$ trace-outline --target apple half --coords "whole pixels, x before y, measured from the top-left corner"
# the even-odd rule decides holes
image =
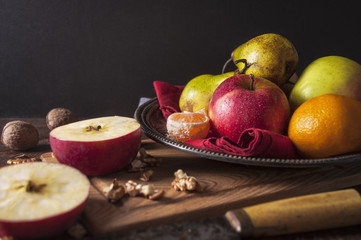
[[[85,206],[88,198],[90,185],[88,178],[78,170],[62,164],[39,162],[34,162],[8,166],[0,169],[0,237],[11,236],[17,239],[27,239],[50,238],[61,234],[79,217]]]
[[[118,171],[128,165],[136,156],[141,144],[141,128],[138,122],[132,118],[116,116],[103,117],[84,120],[57,127],[50,132],[50,145],[54,155],[59,162],[76,168],[88,176],[103,175]]]

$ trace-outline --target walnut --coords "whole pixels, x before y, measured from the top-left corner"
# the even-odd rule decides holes
[[[7,162],[8,165],[12,165],[24,163],[33,162],[38,162],[42,160],[39,158],[34,157],[30,157],[24,154],[21,155],[17,156],[16,156],[12,159],[8,159]]]
[[[144,184],[139,184],[131,180],[129,180],[125,185],[126,193],[127,193],[132,197],[142,195],[147,198],[151,200],[158,200],[163,197],[164,193],[164,191],[162,190],[156,190],[152,184],[142,185]]]
[[[154,190],[154,193],[148,196],[148,199],[153,200],[158,200],[164,196],[165,192],[162,190]]]
[[[32,148],[36,146],[39,140],[39,134],[37,129],[31,124],[24,121],[20,121],[16,120],[18,121],[12,121],[7,123],[4,127],[2,131],[2,135],[1,140],[2,141],[4,145],[13,150],[27,150]]]
[[[157,200],[164,196],[164,191],[162,190],[155,190],[153,185],[151,184],[146,185],[140,184],[137,183],[131,180],[127,181],[124,186],[120,184],[119,183],[116,179],[114,179],[111,185],[103,190],[104,193],[109,200],[109,201],[113,203],[117,201],[127,194],[131,197],[135,197],[141,195],[151,200]]]
[[[146,165],[139,159],[134,159],[130,164],[128,168],[128,172],[140,172],[142,168],[143,169]]]
[[[51,130],[57,127],[70,123],[74,122],[78,120],[76,116],[73,112],[68,109],[64,108],[55,108],[48,112],[48,113],[46,117],[46,123],[49,129]]]
[[[199,192],[203,191],[203,188],[194,176],[188,176],[183,170],[179,169],[174,173],[175,177],[176,178],[172,181],[171,185],[175,190],[180,191],[194,191]]]
[[[14,237],[10,236],[2,236],[1,238],[0,236],[0,240],[14,240]]]
[[[161,159],[153,157],[152,155],[147,154],[144,148],[140,148],[140,149],[137,156],[131,163],[128,167],[128,172],[138,172],[142,171],[147,168],[152,167],[158,167],[160,164],[161,163]]]
[[[154,171],[150,169],[146,170],[144,170],[141,174],[140,180],[146,182],[147,182],[151,179],[150,178],[154,173]]]
[[[68,234],[72,237],[76,239],[83,239],[87,232],[83,225],[80,224],[80,223],[76,223],[70,227],[67,231]]]
[[[114,203],[121,199],[125,194],[125,188],[121,185],[119,183],[117,179],[114,179],[112,183],[109,187],[106,187],[103,191],[105,195],[110,202]]]
[[[140,187],[137,183],[131,180],[129,180],[125,185],[125,192],[130,195],[128,196],[134,197],[138,195],[140,191],[139,189]]]
[[[165,192],[162,190],[155,190],[153,184],[149,184],[145,185],[138,184],[139,192],[139,194],[141,194],[145,197],[151,200],[158,200],[163,197]]]
[[[142,185],[140,183],[140,186],[139,193],[146,197],[150,196],[150,195],[154,194],[154,186],[152,184]]]
[[[161,162],[161,159],[155,157],[147,153],[144,148],[140,148],[139,152],[140,154],[140,159],[150,167],[156,167],[160,166]]]
[[[181,169],[179,169],[174,173],[176,180],[178,178],[179,179],[188,177],[186,173]]]

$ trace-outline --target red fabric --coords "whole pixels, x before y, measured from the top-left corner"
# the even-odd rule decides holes
[[[159,101],[160,109],[162,112],[165,119],[167,119],[169,115],[175,112],[179,112],[180,111],[179,104],[179,99],[182,92],[184,88],[184,86],[175,86],[171,84],[164,82],[160,81],[156,81],[153,83],[158,100]]]
[[[287,136],[265,130],[252,128],[244,131],[241,135],[237,143],[232,142],[231,140],[226,137],[216,138],[215,137],[204,139],[186,141],[185,144],[198,148],[209,150],[211,151],[242,156],[262,157],[271,158],[295,158],[299,157],[291,141]]]
[[[218,138],[214,137],[210,137],[203,139],[187,141],[186,144],[194,147],[222,153],[244,156],[275,158],[297,158],[299,157],[291,141],[287,136],[265,130],[252,128],[254,129],[246,129],[241,135],[237,143],[235,143],[226,137],[222,137]],[[170,114],[180,111],[179,106],[179,98],[184,87],[182,86],[175,86],[165,82],[158,81],[154,82],[154,86],[163,116],[167,119]],[[209,136],[213,136],[210,133]]]

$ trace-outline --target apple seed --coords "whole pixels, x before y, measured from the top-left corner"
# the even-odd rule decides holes
[[[101,128],[103,128],[99,125],[95,127],[93,126],[88,126],[84,129],[88,132],[93,130],[96,131],[100,131]]]

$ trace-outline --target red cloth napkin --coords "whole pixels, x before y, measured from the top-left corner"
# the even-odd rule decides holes
[[[165,119],[167,119],[169,115],[175,112],[179,112],[180,111],[179,104],[179,99],[182,92],[184,88],[184,86],[175,86],[171,84],[164,82],[160,81],[156,81],[153,83],[158,100],[159,101],[160,109],[162,112]]]
[[[205,149],[211,151],[242,156],[262,157],[269,158],[297,158],[299,157],[292,143],[288,137],[271,131],[253,128],[251,128],[244,131],[241,135],[237,143],[232,142],[229,138],[223,137],[217,138],[215,137],[204,139],[191,140],[184,143],[197,148]]]
[[[297,158],[299,157],[291,141],[287,136],[265,130],[252,128],[253,129],[248,129],[243,132],[236,143],[232,142],[228,137],[209,137],[205,139],[193,140],[185,142],[187,145],[216,152],[244,156],[262,157],[271,158]],[[179,98],[184,87],[182,86],[177,86],[161,81],[155,81],[154,86],[163,116],[167,119],[170,114],[180,111],[179,106]]]

